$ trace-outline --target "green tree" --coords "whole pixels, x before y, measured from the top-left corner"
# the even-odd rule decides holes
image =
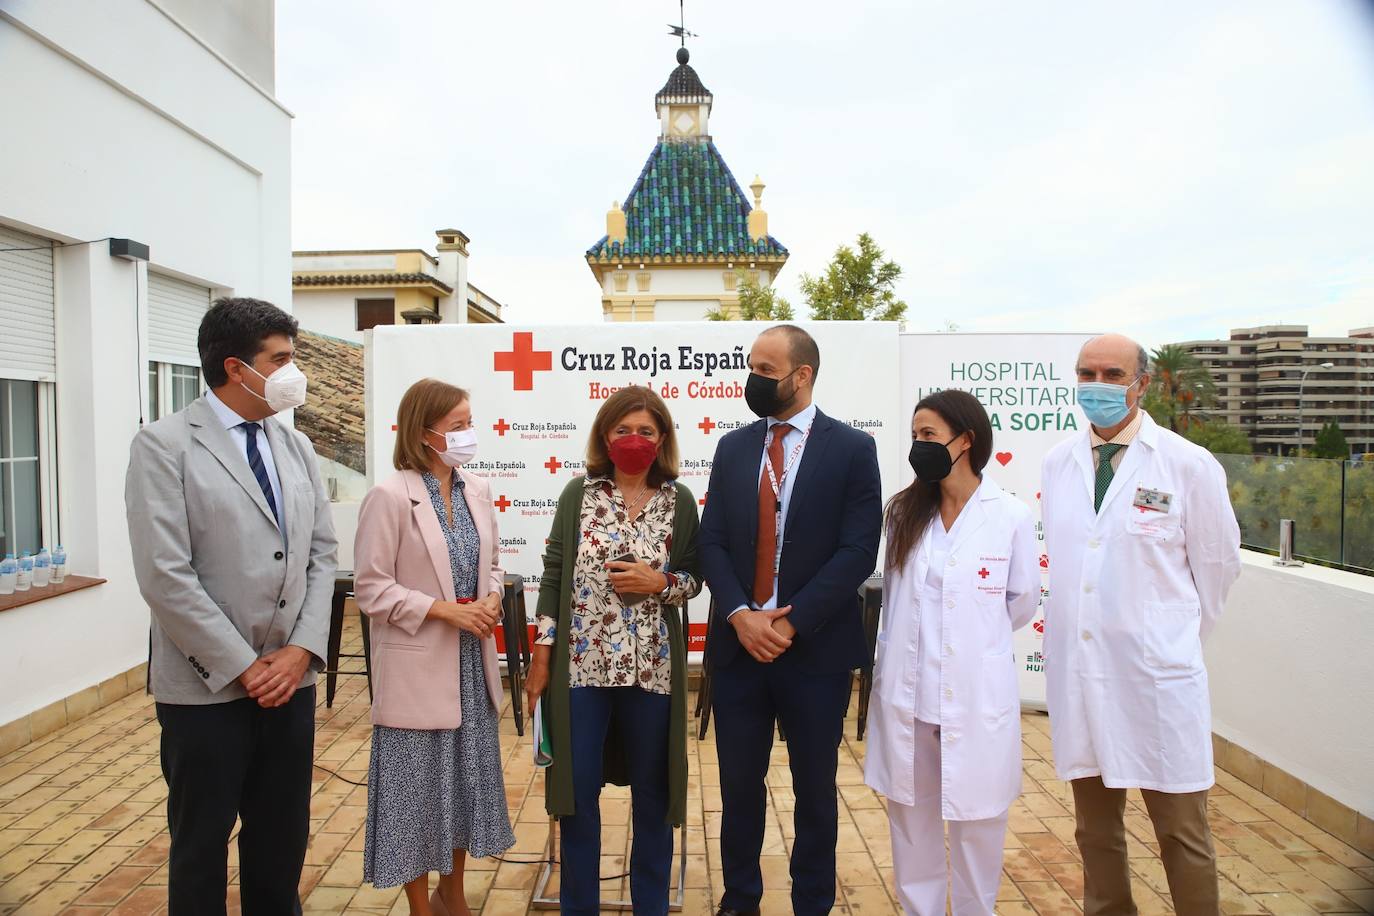
[[[1333,419],[1322,426],[1315,438],[1314,446],[1309,454],[1313,457],[1347,460],[1350,455],[1349,445],[1338,423]]]
[[[896,297],[895,284],[902,274],[902,267],[886,257],[884,252],[866,232],[858,235],[857,250],[847,245],[840,244],[824,273],[818,276],[803,274],[800,286],[814,320],[875,320],[900,321],[906,315],[907,304]]]
[[[706,318],[713,321],[741,320],[750,321],[789,321],[794,319],[794,312],[790,304],[771,286],[762,286],[743,270],[739,270],[737,284],[739,301],[738,314],[734,315],[718,307],[708,310]]]
[[[1216,385],[1207,369],[1190,353],[1178,345],[1164,345],[1154,351],[1152,381],[1144,402],[1145,408],[1156,422],[1175,432],[1185,431],[1193,424],[1206,418],[1197,416],[1216,403]]]
[[[1253,451],[1251,444],[1243,430],[1219,420],[1205,421],[1193,419],[1184,432],[1186,438],[1216,454],[1250,455]]]

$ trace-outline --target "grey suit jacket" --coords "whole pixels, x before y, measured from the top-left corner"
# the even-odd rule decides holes
[[[313,446],[305,436],[272,417],[262,422],[280,480],[286,537],[282,535],[243,452],[203,396],[181,411],[147,426],[134,437],[126,480],[126,505],[136,578],[151,612],[150,682],[156,701],[175,704],[216,704],[247,696],[237,679],[258,657],[292,643],[315,656],[301,686],[311,684],[324,665],[336,566],[336,543],[327,493],[320,478]]]

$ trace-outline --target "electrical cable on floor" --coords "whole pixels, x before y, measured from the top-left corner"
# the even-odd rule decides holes
[[[558,864],[557,859],[553,857],[545,857],[529,860],[511,859],[500,856],[490,856],[494,860],[505,864],[526,865],[548,864],[553,867]],[[355,786],[366,787],[369,783],[355,781],[342,776],[338,773],[318,763],[313,763],[314,767],[328,774],[332,777]],[[618,880],[629,877],[629,871],[617,875],[601,876],[600,881]]]

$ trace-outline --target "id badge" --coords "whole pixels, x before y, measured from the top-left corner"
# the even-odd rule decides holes
[[[1173,494],[1158,490],[1142,487],[1138,487],[1134,494],[1133,506],[1141,509],[1169,514]]]

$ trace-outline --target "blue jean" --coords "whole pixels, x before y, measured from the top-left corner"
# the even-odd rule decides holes
[[[623,739],[631,787],[633,832],[630,865],[631,897],[635,914],[667,914],[674,834],[666,820],[668,805],[668,734],[671,704],[669,695],[649,693],[637,687],[577,687],[570,690],[570,728],[575,814],[560,819],[560,912],[564,914],[598,914],[600,910],[600,876],[601,824],[599,800],[603,779],[603,757],[607,733],[613,718]]]

